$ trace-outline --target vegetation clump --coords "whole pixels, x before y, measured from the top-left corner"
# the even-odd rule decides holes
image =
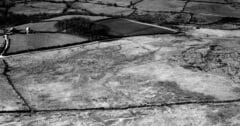
[[[78,18],[80,17],[76,18],[75,18],[63,20],[60,21],[55,25],[58,30],[60,31],[64,31],[64,32],[76,35],[88,37],[91,40],[103,39],[111,37],[113,37],[108,34],[110,29],[106,26],[98,24],[88,19],[84,18]]]
[[[195,71],[199,71],[210,72],[219,74],[224,75],[228,77],[236,83],[240,83],[240,54],[238,50],[232,49],[229,48],[219,44],[211,44],[213,45],[208,45],[196,47],[193,47],[182,52],[182,53],[174,55],[170,60],[172,62],[178,62],[183,68],[188,69]],[[229,45],[231,45],[230,42]]]

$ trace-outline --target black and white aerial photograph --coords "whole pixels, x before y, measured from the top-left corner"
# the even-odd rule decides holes
[[[0,0],[0,126],[240,126],[240,0]]]

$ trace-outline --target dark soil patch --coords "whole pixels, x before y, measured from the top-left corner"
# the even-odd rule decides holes
[[[194,71],[198,71],[211,72],[226,76],[238,83],[240,83],[240,53],[238,50],[220,45],[216,44],[211,44],[213,45],[207,45],[196,47],[192,47],[188,49],[183,51],[179,54],[174,55],[170,60],[171,61],[179,63],[181,66],[187,69],[190,69]]]
[[[208,112],[206,117],[212,122],[212,124],[216,125],[222,123],[228,125],[229,125],[230,121],[231,123],[230,119],[236,116],[240,113],[240,106],[238,105],[233,105],[235,104],[231,105],[232,104],[228,105],[217,106],[217,108],[221,108],[219,110],[214,112],[212,111]],[[212,105],[214,106],[211,106],[212,109],[216,109],[216,106]]]
[[[109,38],[114,36],[109,35],[109,31],[110,29],[108,27],[98,24],[94,22],[89,19],[83,18],[78,17],[78,18],[67,19],[65,20],[59,21],[56,25],[56,29],[57,27],[59,31],[63,31],[70,34],[78,35],[82,36],[86,36],[91,40],[95,40]]]

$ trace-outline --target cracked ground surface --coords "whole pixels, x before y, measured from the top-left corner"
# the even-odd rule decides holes
[[[33,1],[26,4],[19,0],[17,4],[9,9],[12,15],[16,17],[21,14],[25,16],[26,22],[18,25],[10,24],[15,30],[9,37],[11,41],[6,57],[0,59],[0,126],[6,126],[240,126],[240,120],[240,46],[239,13],[240,1],[236,0],[171,0],[167,1],[161,0],[103,0],[51,0]],[[87,37],[72,33],[64,29],[56,27],[59,22],[75,18],[84,18],[91,22],[107,26],[113,35],[125,34],[120,36],[106,40],[91,40]],[[30,27],[32,31],[27,36],[24,31],[26,27]],[[40,13],[45,13],[45,17],[41,17]],[[33,21],[26,19],[32,17]],[[172,27],[167,28],[158,25]],[[38,16],[42,20],[37,20]]]

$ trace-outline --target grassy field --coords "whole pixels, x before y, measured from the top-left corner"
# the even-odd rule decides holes
[[[126,16],[132,13],[135,10],[128,8],[122,7],[118,7],[112,6],[102,5],[91,3],[85,3],[77,2],[72,5],[72,8],[80,10],[78,9],[85,9],[89,11],[90,13],[100,15],[106,15],[119,16],[123,15]]]
[[[105,1],[101,0],[89,0],[89,2],[99,3],[110,4],[114,5],[114,4],[118,6],[128,6],[132,3],[130,2],[135,3],[141,0],[103,0]]]
[[[48,19],[35,23],[31,23],[20,25],[15,27],[17,30],[24,31],[26,27],[30,27],[33,31],[46,32],[57,32],[58,30],[55,25],[60,21],[65,20],[69,20],[73,18],[78,18],[89,19],[91,21],[95,21],[105,19],[109,17],[99,16],[91,16],[75,15],[67,15],[65,16],[60,16],[53,18]]]
[[[71,44],[76,43],[80,43],[84,41],[91,40],[91,41],[110,38],[128,36],[133,36],[142,35],[175,33],[176,31],[168,28],[155,25],[148,24],[126,19],[119,18],[117,19],[113,18],[109,19],[105,19],[108,17],[104,17],[98,16],[93,18],[86,18],[90,16],[84,18],[80,16],[76,16],[62,16],[46,20],[42,22],[35,23],[31,23],[14,27],[18,30],[24,33],[26,27],[30,27],[33,31],[32,33],[28,34],[20,34],[16,33],[10,36],[11,43],[9,48],[8,53],[13,53],[25,51],[30,50],[36,50],[42,48],[49,48]]]
[[[159,27],[156,25],[150,25],[143,23],[138,22],[126,19],[110,19],[108,20],[103,20],[96,23],[103,25],[104,25],[110,28],[109,34],[111,35],[120,36],[124,36],[141,35],[149,34],[166,33],[175,33],[172,30],[164,28],[165,27]]]
[[[104,16],[95,16],[81,15],[64,15],[66,16],[61,16],[57,17],[44,20],[45,21],[58,21],[70,19],[75,18],[85,18],[90,20],[91,21],[95,21],[105,19],[110,17]]]
[[[240,18],[240,10],[239,6],[235,6],[227,4],[221,4],[205,3],[196,3],[192,2],[194,3],[189,3],[186,7],[186,11],[195,13],[199,14],[212,15],[226,17],[231,17]]]
[[[126,19],[108,19],[95,22],[90,19],[80,18],[72,18],[70,19],[66,18],[66,20],[53,21],[47,22],[32,23],[15,27],[20,31],[24,32],[24,30],[27,26],[34,30],[34,32],[29,34],[15,34],[10,36],[11,43],[9,48],[8,53],[13,53],[25,51],[30,50],[34,50],[42,48],[48,48],[66,45],[76,43],[80,43],[84,41],[90,40],[94,41],[95,40],[127,36],[132,36],[152,34],[158,34],[175,33],[176,31],[168,28],[155,25],[148,24],[135,21]],[[63,18],[57,17],[60,19],[65,19]]]
[[[31,34],[27,35],[23,34],[18,34],[10,36],[11,44],[10,42],[10,47],[8,51],[8,53],[12,53],[27,50],[35,50],[41,48],[45,48],[49,47],[66,45],[67,44],[80,43],[87,40],[86,38],[72,35],[57,33],[51,33],[53,34],[45,33],[38,33],[36,34]]]
[[[144,1],[136,5],[137,9],[141,11],[141,10],[144,11],[146,10],[151,11],[156,11],[154,12],[159,11],[180,11],[182,10],[185,3],[184,1],[178,0],[144,0]]]
[[[31,15],[44,13],[51,14],[58,14],[62,12],[65,7],[65,6],[66,5],[57,3],[41,2],[33,2],[35,3],[30,3],[26,5],[24,4],[19,4],[14,7],[10,9],[10,13],[11,12],[14,14],[20,14]]]

